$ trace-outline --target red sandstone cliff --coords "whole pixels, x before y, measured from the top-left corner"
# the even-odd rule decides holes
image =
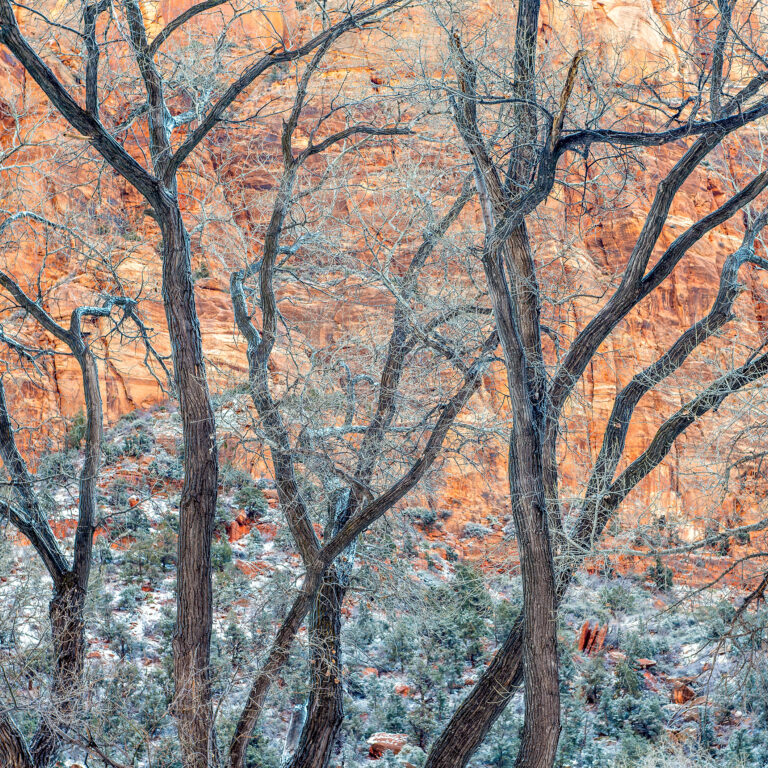
[[[168,353],[159,288],[158,230],[137,193],[89,157],[83,142],[66,130],[8,52],[0,48],[0,151],[7,152],[21,140],[27,143],[0,177],[2,208],[9,212],[28,207],[84,230],[102,247],[128,293],[142,293],[144,314],[159,351]],[[235,332],[229,300],[223,222],[230,222],[250,238],[245,249],[257,252],[279,168],[278,115],[243,133],[221,130],[189,166],[181,193],[191,221],[211,221],[196,234],[197,301],[213,378],[223,387],[241,380],[246,367],[243,343]],[[715,231],[690,252],[675,275],[621,325],[590,368],[571,418],[573,434],[564,461],[565,482],[577,485],[596,449],[614,395],[642,365],[652,362],[691,321],[705,313],[713,297],[722,259],[740,243],[740,219]],[[644,156],[644,166],[634,165],[619,207],[602,216],[598,201],[581,221],[566,219],[560,199],[552,199],[534,226],[542,229],[537,257],[544,263],[567,252],[546,274],[570,287],[576,296],[550,311],[566,337],[584,326],[599,305],[600,297],[631,249],[656,184],[681,150],[674,146]],[[587,0],[563,6],[550,1],[542,14],[542,35],[562,49],[586,47],[593,60],[617,58],[624,78],[653,66],[687,76],[678,51],[695,43],[697,28],[688,18],[673,24],[663,1],[621,2]],[[330,89],[342,81],[373,97],[382,85],[402,85],[415,76],[403,63],[421,47],[421,58],[437,65],[444,42],[428,11],[416,7],[392,23],[395,37],[372,46],[370,36],[347,37],[323,75]],[[45,240],[21,227],[1,244],[2,266],[31,286],[43,262],[48,301],[61,316],[106,284],[106,277],[61,239]],[[631,497],[635,509],[694,516],[719,503],[703,483],[681,473],[715,424],[714,420],[686,437],[660,469]],[[109,418],[162,401],[165,395],[144,365],[145,348],[111,336],[98,343],[103,357],[104,399]],[[380,297],[353,290],[342,304],[332,307],[309,291],[298,291],[285,306],[286,318],[315,343],[337,339],[351,327],[368,328],[387,311]],[[450,470],[434,502],[461,511],[462,521],[500,512],[505,495],[504,451],[486,450],[477,457],[487,472]],[[78,367],[64,357],[47,362],[54,387],[41,388],[19,377],[12,398],[21,424],[39,424],[58,414],[73,416],[80,408]],[[662,246],[715,206],[729,193],[728,173],[738,182],[750,172],[739,165],[745,145],[729,147],[720,166],[695,177],[676,201]],[[638,408],[628,444],[630,459],[642,450],[657,425],[686,399],[692,381],[712,375],[708,352],[724,362],[730,354],[723,343],[710,345],[667,389],[647,397]],[[310,34],[297,2],[281,0],[268,12],[247,14],[236,21],[236,38],[292,44]],[[766,280],[746,269],[742,275],[747,289],[737,305],[739,320],[728,337],[734,342],[754,344],[766,331]],[[46,61],[74,90],[78,90],[79,54],[56,39],[41,42]],[[289,77],[266,82],[239,107],[243,113],[270,100],[284,104],[293,82]],[[144,2],[145,18],[155,32],[191,4],[185,0]],[[503,410],[503,376],[490,377],[471,405],[479,413]],[[389,160],[382,151],[366,171],[366,182],[386,188]],[[478,18],[503,17],[507,4],[485,1],[473,7]],[[126,117],[120,93],[113,93],[103,108],[116,123]],[[216,12],[192,28],[211,34],[231,19]],[[448,138],[443,162],[460,159],[457,141]],[[21,21],[33,28],[37,21],[26,15]],[[346,202],[333,212],[344,217]]]

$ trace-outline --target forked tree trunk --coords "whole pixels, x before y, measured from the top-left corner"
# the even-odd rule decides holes
[[[60,748],[62,735],[70,729],[73,718],[80,714],[80,700],[83,694],[82,685],[85,653],[84,616],[85,594],[72,573],[68,573],[51,602],[49,608],[54,656],[53,660],[52,687],[48,711],[42,714],[35,733],[29,746],[10,715],[0,714],[0,766],[11,768],[47,768],[55,762]]]
[[[525,717],[520,749],[515,768],[551,768],[554,762],[560,731],[560,710],[556,611],[557,607],[554,563],[549,531],[548,514],[545,500],[541,445],[541,415],[522,375],[524,358],[515,359],[508,351],[502,321],[499,326],[507,364],[514,418],[509,447],[509,476],[511,503],[517,539],[523,591],[522,629],[522,659],[525,672]]]
[[[519,0],[514,49],[515,103],[512,114],[512,145],[507,175],[501,175],[477,120],[477,64],[466,54],[458,34],[453,35],[451,46],[458,77],[458,91],[464,96],[451,100],[456,125],[473,160],[475,179],[485,227],[485,241],[482,261],[505,364],[513,424],[509,440],[509,478],[511,507],[517,536],[523,591],[523,606],[520,630],[525,683],[525,721],[515,768],[552,768],[560,732],[560,713],[556,609],[556,584],[546,489],[557,483],[544,466],[543,436],[547,413],[546,380],[541,340],[541,298],[534,261],[524,221],[507,231],[505,222],[519,190],[528,188],[535,172],[539,141],[536,108],[536,59],[540,0]],[[465,748],[457,745],[442,756],[446,759]]]
[[[309,635],[311,646],[310,679],[311,688],[306,710],[306,716],[297,747],[287,768],[326,768],[332,756],[344,718],[341,627],[341,609],[349,585],[354,559],[354,543],[325,573],[311,612],[309,622]],[[355,507],[355,501],[348,489],[332,492],[330,536],[336,535],[350,517]]]
[[[173,640],[175,692],[173,710],[177,721],[184,768],[210,768],[215,752],[209,670],[212,621],[211,545],[217,496],[218,461],[214,417],[207,385],[200,331],[194,296],[189,241],[178,206],[169,202],[157,212],[163,236],[163,280],[162,291],[173,357],[175,378],[183,427],[184,445],[184,482],[180,501],[177,582],[177,616]]]

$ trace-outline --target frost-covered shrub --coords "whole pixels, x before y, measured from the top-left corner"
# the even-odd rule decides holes
[[[492,529],[487,526],[476,523],[470,522],[465,525],[462,533],[462,537],[469,538],[483,539],[492,533]]]
[[[37,478],[42,481],[47,489],[55,488],[77,477],[77,471],[75,466],[76,452],[72,451],[64,451],[44,455],[40,460],[37,471]]]
[[[151,452],[154,446],[154,440],[150,435],[143,431],[138,431],[128,435],[123,443],[122,449],[122,453],[127,456],[138,458]]]
[[[618,696],[606,696],[601,699],[600,709],[609,735],[619,736],[628,731],[650,740],[658,738],[662,733],[665,720],[663,711],[658,697],[647,693],[639,696],[629,694]]]
[[[406,513],[419,524],[428,529],[432,527],[437,521],[437,513],[433,510],[423,507],[413,507],[406,510]]]
[[[121,591],[116,604],[118,610],[127,611],[129,612],[134,610],[141,599],[142,595],[141,589],[135,585],[129,585]]]
[[[155,452],[153,458],[148,467],[150,474],[161,480],[182,480],[184,471],[182,462],[179,457],[171,455],[161,448],[158,448]]]
[[[635,606],[636,600],[635,594],[621,583],[613,585],[606,585],[600,592],[600,598],[605,607],[614,612],[631,612]]]

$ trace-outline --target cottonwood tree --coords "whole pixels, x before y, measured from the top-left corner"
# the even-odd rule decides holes
[[[766,360],[759,354],[719,377],[664,423],[644,454],[615,477],[625,452],[627,428],[639,398],[675,370],[728,319],[734,291],[734,269],[753,259],[750,229],[742,251],[723,268],[723,288],[705,326],[695,326],[618,398],[616,419],[607,423],[604,445],[581,504],[565,506],[560,495],[557,460],[565,409],[590,362],[628,314],[671,275],[689,249],[753,200],[768,183],[763,173],[679,237],[649,266],[676,194],[725,140],[768,113],[768,103],[760,95],[766,77],[753,40],[759,24],[739,24],[736,5],[725,5],[711,36],[695,40],[713,54],[691,60],[705,63],[688,99],[672,100],[651,81],[578,106],[574,95],[607,88],[588,58],[574,57],[565,81],[537,66],[539,5],[527,0],[519,4],[510,78],[457,29],[448,28],[455,83],[450,92],[454,122],[469,154],[486,229],[481,258],[506,364],[514,424],[510,444],[511,499],[519,541],[525,595],[522,613],[488,669],[437,740],[429,756],[429,765],[464,765],[526,675],[526,722],[519,762],[523,765],[550,765],[556,747],[558,723],[555,609],[572,575],[621,501],[666,456],[677,436],[729,395],[762,376]],[[52,26],[84,54],[80,85],[64,86],[20,32],[9,1],[0,2],[0,37],[70,125],[145,198],[160,228],[164,297],[184,429],[185,484],[181,504],[178,607],[175,652],[176,712],[185,767],[215,764],[209,667],[211,624],[210,540],[217,482],[216,447],[192,285],[190,238],[179,201],[179,170],[213,129],[238,119],[233,108],[246,89],[271,68],[316,54],[349,30],[372,25],[397,3],[323,12],[321,33],[299,46],[278,41],[232,79],[241,51],[228,45],[226,31],[197,66],[168,52],[172,36],[221,3],[201,2],[168,24],[151,42],[138,4],[86,4]],[[290,117],[301,98],[286,110],[289,128],[283,130],[284,174],[259,256],[233,275],[231,285],[239,329],[248,341],[251,392],[269,448],[283,508],[306,569],[301,589],[254,680],[230,750],[229,763],[239,765],[270,685],[307,613],[315,607],[310,629],[317,649],[332,648],[339,628],[323,621],[337,614],[341,562],[332,567],[359,535],[406,494],[426,472],[487,367],[497,340],[492,335],[460,358],[434,327],[414,321],[410,280],[388,281],[396,300],[392,332],[368,421],[351,423],[360,439],[348,441],[352,462],[326,461],[327,470],[344,469],[340,484],[326,490],[329,526],[321,544],[296,477],[296,464],[319,466],[334,431],[294,432],[284,409],[290,401],[274,392],[268,375],[280,321],[275,280],[296,241],[282,242],[297,169],[305,165],[304,146],[321,147],[322,139],[294,149]],[[537,234],[535,216],[574,157],[633,151],[668,144],[682,157],[658,188],[637,243],[607,301],[595,308],[595,317],[580,334],[554,331],[541,317],[547,298],[536,280],[541,270],[532,253]],[[381,437],[396,434],[393,394],[412,346],[408,333],[447,356],[458,371],[453,388],[428,419],[414,461],[369,495],[372,473],[389,458],[381,454]],[[99,57],[112,50],[131,61],[144,91],[138,96],[118,75],[109,97],[125,98],[131,138],[99,102]],[[313,744],[313,723],[320,728],[319,750],[297,749],[295,760],[324,761],[335,730],[337,690],[311,701],[304,746]],[[25,31],[50,33],[50,18],[25,16]],[[366,384],[349,362],[349,400]],[[257,275],[257,315],[252,317],[246,285]],[[743,62],[754,76],[730,75],[725,60]],[[551,333],[564,353],[553,363],[546,346]],[[622,124],[614,114],[617,99],[632,109]],[[553,83],[562,98],[545,101]],[[327,586],[326,599],[316,602],[316,591]],[[193,76],[209,64],[209,71],[197,82]],[[149,155],[151,170],[135,158]],[[440,220],[451,224],[450,209]]]
[[[348,138],[402,133],[397,129],[376,129],[353,123],[322,139],[318,129],[337,111],[310,110],[302,132],[312,138],[300,151],[293,144],[307,104],[309,85],[322,60],[322,49],[303,70],[292,107],[282,129],[283,169],[258,258],[233,274],[230,282],[237,326],[248,342],[249,391],[267,447],[280,500],[306,571],[302,588],[252,686],[230,750],[230,766],[240,768],[248,736],[261,712],[269,686],[282,665],[304,617],[309,614],[310,680],[305,719],[287,764],[295,767],[328,765],[343,719],[343,680],[341,650],[341,607],[347,591],[357,537],[401,501],[433,465],[468,400],[477,389],[494,356],[497,338],[481,305],[484,297],[470,282],[464,291],[444,275],[453,257],[451,247],[441,254],[444,239],[474,193],[467,179],[447,209],[436,213],[423,200],[436,190],[418,189],[422,202],[407,204],[407,188],[395,195],[389,183],[368,234],[372,244],[355,257],[326,253],[332,242],[354,239],[336,234],[327,220],[327,201],[320,197],[317,220],[323,231],[314,230],[309,193],[332,174],[337,186],[345,163],[365,157],[361,140],[350,146]],[[322,306],[352,305],[355,290],[375,291],[376,302],[364,301],[377,327],[361,338],[345,328],[339,341],[313,348],[306,365],[290,364],[273,382],[271,356],[283,344],[295,356],[300,329],[290,326],[280,339],[279,291],[292,283],[310,284],[309,294],[330,296]],[[318,497],[311,499],[299,480],[299,474],[317,481]],[[321,544],[311,524],[322,510],[325,525]],[[252,303],[257,309],[253,318],[245,287],[255,278]],[[414,230],[427,214],[425,232],[417,239]],[[308,167],[319,154],[328,165]],[[375,234],[393,243],[382,248]],[[343,194],[353,197],[351,181]],[[284,298],[297,302],[295,293]]]
[[[311,158],[355,137],[403,133],[356,122],[315,140],[313,133],[306,149],[294,152],[292,141],[308,81],[331,46],[346,32],[371,27],[399,3],[395,0],[356,8],[322,9],[320,31],[304,43],[291,48],[282,40],[255,55],[247,50],[253,61],[230,80],[232,68],[239,65],[239,49],[226,61],[228,20],[211,53],[205,88],[196,91],[183,61],[168,53],[168,39],[201,14],[225,3],[200,2],[171,22],[151,40],[138,2],[86,3],[71,17],[51,19],[35,9],[24,17],[30,40],[53,31],[82,53],[81,81],[70,88],[50,69],[20,29],[10,2],[0,4],[0,39],[40,87],[56,110],[106,163],[142,194],[160,231],[163,296],[183,428],[185,477],[180,504],[176,626],[174,636],[174,708],[184,766],[207,766],[217,763],[210,675],[211,610],[211,540],[218,479],[216,438],[194,297],[190,239],[179,201],[179,169],[215,127],[230,122],[228,112],[249,87],[271,69],[313,55],[282,133],[284,169],[258,269],[251,265],[233,275],[231,284],[237,325],[247,340],[252,393],[269,445],[282,507],[306,569],[302,587],[252,684],[229,751],[228,763],[240,767],[270,685],[321,585],[326,591],[338,588],[339,570],[323,577],[359,535],[410,491],[433,464],[451,428],[491,362],[497,339],[490,329],[477,345],[451,347],[440,339],[439,331],[466,312],[461,308],[433,315],[424,326],[410,318],[417,279],[429,256],[470,197],[466,188],[428,231],[402,279],[393,280],[389,290],[395,294],[395,323],[368,423],[355,422],[355,388],[359,374],[350,370],[345,386],[349,417],[336,435],[304,434],[293,448],[285,442],[289,436],[269,385],[268,366],[277,335],[278,314],[274,283],[284,221],[293,204],[292,190],[297,172]],[[455,375],[454,386],[439,391],[417,426],[406,429],[411,453],[402,470],[375,492],[370,488],[397,413],[398,385],[410,356],[416,356],[433,348]],[[295,450],[303,451],[300,440],[359,437],[352,472],[335,492],[330,529],[321,546],[295,476]],[[260,322],[252,320],[242,284],[259,272]],[[323,634],[325,617],[338,621],[338,599],[326,610],[320,599],[313,616],[311,635]],[[99,69],[101,59],[122,60],[126,56],[144,92],[135,94],[132,78],[119,69]],[[329,744],[338,726],[324,702],[309,720],[329,733]],[[6,745],[13,759],[26,763],[29,751],[15,730]],[[103,102],[103,92],[118,100],[128,119],[118,124]],[[330,643],[338,641],[336,628],[330,627]],[[34,759],[36,768],[48,763],[48,757]],[[100,759],[109,759],[91,744]]]
[[[13,2],[5,0],[0,5],[0,40],[42,90],[60,116],[88,142],[89,147],[143,196],[160,230],[160,256],[162,264],[162,293],[172,352],[174,377],[183,427],[184,453],[184,483],[180,503],[176,628],[174,634],[174,706],[184,766],[206,768],[215,761],[210,673],[212,609],[211,547],[218,478],[217,443],[192,280],[190,239],[179,202],[178,177],[181,169],[234,103],[261,77],[277,66],[305,57],[347,33],[375,24],[383,13],[399,5],[399,0],[335,9],[324,6],[318,32],[296,48],[275,37],[260,51],[248,51],[249,64],[239,65],[237,51],[230,59],[226,27],[209,56],[208,84],[201,92],[175,76],[178,64],[171,56],[158,63],[171,37],[204,12],[223,6],[225,2],[200,2],[181,14],[150,40],[138,0],[86,2],[72,8],[67,17],[54,20],[36,8],[24,16],[32,40],[41,35],[46,41],[53,32],[81,55],[78,78],[69,88],[50,68],[18,25]],[[123,128],[102,109],[104,76],[116,71],[99,66],[102,58],[119,62],[127,57],[144,90],[126,105],[130,124],[141,123],[136,142],[124,138]],[[109,94],[135,95],[128,88],[116,86],[120,79],[110,82]],[[235,19],[244,10],[260,11],[258,7],[236,8]]]
[[[492,661],[431,748],[427,768],[464,766],[523,682],[526,714],[517,766],[552,766],[560,728],[556,626],[557,607],[572,577],[628,493],[662,462],[682,433],[734,393],[765,376],[768,359],[758,348],[728,371],[714,376],[681,409],[667,417],[641,454],[624,468],[627,432],[639,400],[677,370],[733,318],[732,305],[740,289],[737,276],[744,263],[767,266],[754,252],[754,238],[764,223],[762,216],[748,226],[742,246],[724,261],[718,294],[707,316],[691,325],[655,363],[637,373],[616,397],[582,499],[566,504],[558,477],[567,408],[591,362],[624,319],[671,276],[692,247],[758,197],[768,184],[768,174],[761,172],[717,208],[688,227],[666,247],[656,252],[678,192],[722,146],[768,115],[768,100],[763,94],[768,72],[758,52],[763,48],[762,18],[749,6],[724,1],[707,26],[698,15],[700,8],[683,9],[704,27],[687,52],[692,82],[681,83],[690,96],[670,99],[658,72],[609,93],[601,77],[601,62],[591,61],[589,51],[570,51],[570,65],[561,79],[559,100],[551,97],[551,60],[539,67],[538,56],[543,44],[538,0],[523,0],[518,4],[514,42],[508,53],[503,45],[483,47],[489,34],[464,31],[460,17],[450,17],[445,26],[455,79],[446,91],[454,123],[470,158],[485,225],[481,256],[505,362],[513,422],[509,442],[509,480],[523,588],[523,608]],[[534,254],[538,232],[534,218],[574,160],[638,151],[664,146],[677,157],[673,167],[657,185],[631,253],[616,266],[617,278],[583,330],[551,328],[546,317],[547,300]],[[556,356],[546,346],[547,333],[557,335]]]
[[[100,318],[108,319],[118,334],[128,333],[126,326],[133,325],[129,335],[142,338],[146,329],[136,313],[136,301],[123,296],[104,296],[97,305],[74,307],[66,324],[57,319],[46,306],[46,296],[40,292],[41,280],[37,281],[38,295],[32,295],[13,276],[0,271],[4,319],[11,322],[0,327],[0,339],[8,357],[0,381],[0,453],[10,493],[0,500],[3,515],[19,533],[27,538],[44,565],[53,583],[53,597],[49,606],[52,649],[52,668],[48,703],[40,714],[33,738],[28,745],[9,713],[0,714],[0,756],[11,768],[35,768],[49,765],[56,760],[63,741],[73,724],[79,721],[81,713],[85,656],[85,607],[93,555],[93,541],[98,519],[96,495],[102,454],[103,416],[99,368],[93,345],[99,340],[97,323]],[[76,360],[82,377],[85,420],[84,427],[84,457],[79,479],[76,528],[72,556],[68,557],[53,532],[43,501],[37,488],[40,481],[30,470],[17,441],[17,421],[7,400],[4,380],[11,372],[10,360],[15,356],[31,375],[42,376],[44,384],[51,371],[47,361],[66,352]],[[0,236],[14,226],[37,225],[63,230],[59,235],[69,239],[73,232],[29,211],[22,211],[0,222]],[[30,335],[26,321],[54,339],[53,347],[38,347],[34,331]]]

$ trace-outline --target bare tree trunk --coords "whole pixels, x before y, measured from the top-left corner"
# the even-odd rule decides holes
[[[84,611],[92,558],[92,549],[96,510],[96,483],[100,469],[103,426],[103,411],[96,360],[81,335],[80,310],[74,310],[67,338],[81,367],[87,416],[85,459],[79,482],[78,524],[75,537],[73,567],[55,586],[55,593],[49,607],[54,658],[51,702],[51,711],[41,719],[30,745],[30,752],[36,768],[46,768],[54,762],[60,748],[62,735],[70,728],[72,719],[80,712],[85,654],[85,630]]]
[[[60,747],[62,734],[68,730],[72,719],[79,711],[78,700],[82,695],[82,685],[85,653],[84,624],[83,614],[86,594],[72,574],[68,574],[52,600],[49,607],[54,655],[52,691],[49,712],[42,716],[29,748],[35,768],[46,768],[54,762]]]
[[[327,768],[344,718],[341,649],[341,608],[346,591],[336,567],[332,566],[326,573],[317,597],[310,621],[311,665],[311,687],[307,709],[307,715],[297,748],[289,764],[290,768]]]
[[[157,212],[163,235],[163,280],[162,291],[173,356],[175,378],[183,427],[185,477],[180,501],[179,522],[176,625],[173,639],[175,696],[174,713],[177,720],[184,768],[209,768],[215,750],[213,742],[213,713],[210,695],[210,651],[212,622],[211,544],[217,495],[218,462],[214,417],[207,385],[200,330],[194,296],[189,242],[178,205],[169,201]]]
[[[30,754],[23,736],[13,720],[7,713],[0,713],[0,760],[5,768],[34,768]]]
[[[510,451],[510,486],[518,490],[513,505],[519,551],[523,589],[523,665],[525,672],[525,717],[521,745],[516,764],[517,768],[551,768],[555,758],[560,730],[560,698],[556,627],[557,628],[554,567],[547,521],[547,511],[543,502],[543,485],[540,473],[537,477],[530,473],[525,477],[526,468],[520,466],[520,455],[532,449],[529,441],[516,439]],[[526,480],[535,477],[540,491],[540,498],[526,493]],[[540,450],[538,454],[530,454],[541,470]]]
[[[288,768],[326,768],[332,755],[344,719],[341,629],[341,610],[348,587],[354,560],[355,545],[353,543],[325,572],[312,609],[309,622],[309,635],[311,651],[310,672],[310,693],[306,708],[306,715],[296,749],[288,764]],[[351,516],[356,501],[348,489],[337,489],[330,491],[330,512],[326,535],[335,536]]]
[[[454,119],[473,161],[477,189],[485,226],[483,265],[505,363],[513,423],[509,441],[509,477],[511,505],[517,537],[523,590],[523,606],[520,630],[525,688],[525,721],[515,768],[552,768],[560,732],[560,708],[557,639],[555,570],[551,540],[547,489],[557,484],[550,465],[544,466],[543,434],[547,416],[547,386],[541,341],[540,292],[524,218],[509,230],[500,229],[519,190],[529,186],[534,174],[539,140],[536,110],[536,64],[539,0],[523,0],[518,4],[514,51],[515,95],[518,100],[513,111],[513,141],[506,178],[502,178],[478,124],[476,98],[478,68],[465,52],[457,34],[451,43],[462,99],[453,98]]]
[[[279,629],[265,662],[254,678],[249,694],[235,729],[229,751],[229,768],[242,768],[245,764],[245,755],[250,738],[262,712],[265,700],[273,679],[286,662],[293,641],[304,619],[311,607],[313,597],[318,587],[319,578],[316,574],[308,573],[305,577],[305,582],[290,611]]]
[[[457,709],[446,726],[430,749],[424,768],[463,768],[482,742],[511,699],[517,692],[522,681],[523,615],[518,615],[504,642],[469,694]]]
[[[38,304],[34,302],[6,275],[0,273],[0,282],[44,327],[69,346],[81,369],[86,409],[85,458],[79,481],[78,523],[75,535],[73,565],[68,569],[39,504],[27,467],[16,445],[3,390],[0,383],[0,453],[12,479],[12,484],[24,511],[14,522],[20,530],[29,532],[31,541],[49,567],[54,587],[54,596],[49,607],[54,658],[49,711],[42,714],[27,753],[35,768],[47,768],[57,757],[63,735],[70,729],[72,719],[80,713],[85,653],[84,627],[84,611],[91,565],[96,509],[96,483],[100,469],[103,426],[103,412],[96,361],[82,334],[81,315],[109,316],[114,302],[100,308],[80,307],[72,311],[69,329],[62,327]],[[9,748],[17,740],[11,737]]]
[[[517,322],[516,314],[525,316],[526,298],[518,295],[514,304],[504,282],[502,264],[490,254],[484,260],[488,283],[505,358],[513,415],[513,424],[509,447],[509,477],[511,501],[519,553],[523,591],[522,657],[525,674],[525,717],[521,744],[516,763],[517,768],[550,768],[554,761],[560,730],[560,708],[556,624],[555,574],[544,486],[541,440],[544,414],[541,389],[535,385],[541,372],[529,369],[529,357],[521,342],[525,337],[525,325]],[[528,326],[534,329],[535,321]]]
[[[567,547],[562,554],[563,568],[558,574],[556,589],[556,604],[562,600],[574,575],[619,506],[633,488],[662,462],[679,436],[695,421],[716,408],[731,394],[768,374],[768,355],[764,354],[725,374],[687,403],[662,424],[647,449],[612,483],[602,490],[598,499],[586,500],[570,531]],[[513,624],[505,641],[470,693],[457,710],[430,750],[424,768],[463,768],[483,741],[493,725],[517,691],[523,678],[524,622],[521,614]],[[620,414],[630,395],[634,395],[633,409],[640,397],[635,391],[641,382],[645,392],[654,385],[664,371],[666,376],[682,364],[682,359],[674,359],[672,365],[667,365],[681,346],[688,344],[692,350],[709,334],[702,331],[702,326],[712,321],[709,316],[684,333],[677,344],[656,364],[638,374],[620,394],[607,431],[608,438],[615,427],[610,424],[618,418],[628,421],[627,413]],[[723,310],[719,305],[712,315]]]

